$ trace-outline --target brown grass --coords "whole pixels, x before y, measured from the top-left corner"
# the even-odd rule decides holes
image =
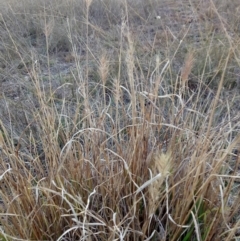
[[[210,1],[207,5],[200,5],[198,1],[162,2],[152,0],[144,1],[49,1],[45,0],[36,2],[25,0],[20,3],[14,0],[4,3],[0,21],[1,38],[0,61],[0,109],[0,162],[1,240],[8,240],[148,240],[183,241],[238,240],[240,233],[239,149],[240,145],[238,108],[239,104],[237,75],[239,67],[239,19],[237,2]],[[187,7],[189,12],[182,11]],[[73,56],[68,62],[68,56]]]

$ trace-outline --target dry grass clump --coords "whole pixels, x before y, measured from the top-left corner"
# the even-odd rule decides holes
[[[0,162],[1,240],[172,240],[206,240],[237,240],[240,235],[239,143],[240,145],[237,85],[229,89],[225,87],[233,68],[236,74],[239,67],[238,50],[238,38],[229,34],[221,14],[212,2],[207,10],[194,2],[190,4],[190,9],[199,13],[199,21],[205,21],[203,16],[214,19],[214,24],[219,24],[221,39],[215,39],[214,33],[209,41],[201,42],[200,50],[189,42],[192,38],[186,30],[176,35],[175,29],[164,25],[164,17],[157,23],[150,13],[159,14],[158,1],[127,2],[113,1],[85,1],[79,3],[72,1],[63,2],[39,1],[36,6],[29,1],[6,8],[10,16],[2,15],[1,27],[5,32],[1,42],[5,44],[0,58],[7,62],[2,66],[4,79],[0,82],[3,88],[0,98]],[[27,43],[26,38],[13,31],[17,18],[20,27],[33,21],[37,44]],[[214,44],[219,41],[223,49],[219,49],[219,58],[214,60]],[[12,66],[15,56],[25,72],[16,70],[17,64]],[[178,6],[172,3],[165,6],[169,13]],[[60,35],[64,40],[64,50],[59,47]],[[200,29],[198,33],[206,36],[209,25],[204,30]],[[175,20],[180,21],[182,17],[174,12]],[[138,34],[136,27],[139,23],[142,28]],[[97,9],[103,13],[104,18],[98,14]],[[7,73],[8,66],[15,67]],[[44,54],[40,55],[40,49],[44,49]],[[161,52],[159,46],[166,47]],[[21,10],[23,15],[15,14]],[[69,54],[73,57],[66,61]],[[25,32],[31,31],[26,27]]]

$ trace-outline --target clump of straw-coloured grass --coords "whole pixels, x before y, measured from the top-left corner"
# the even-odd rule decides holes
[[[149,240],[199,240],[235,240],[239,234],[239,153],[240,137],[238,133],[239,117],[231,111],[236,97],[225,102],[223,94],[225,79],[238,52],[233,40],[225,32],[228,42],[224,42],[226,56],[222,56],[218,65],[210,76],[219,82],[212,95],[206,95],[206,89],[211,89],[204,78],[206,69],[212,69],[209,49],[206,59],[199,60],[195,51],[189,50],[185,61],[181,66],[181,71],[175,75],[174,61],[186,39],[180,41],[172,56],[163,56],[154,46],[155,42],[149,47],[151,51],[151,63],[144,59],[137,50],[141,41],[137,41],[136,33],[131,28],[132,19],[128,14],[134,10],[129,3],[120,4],[123,15],[117,30],[119,39],[117,45],[113,38],[112,55],[108,52],[109,40],[103,37],[106,48],[95,54],[93,41],[98,35],[102,37],[104,32],[95,22],[91,22],[95,1],[84,1],[84,13],[81,22],[74,14],[75,19],[66,18],[68,28],[68,37],[75,63],[69,75],[57,85],[56,76],[51,71],[51,44],[53,29],[49,28],[48,16],[44,7],[45,27],[49,32],[44,35],[47,59],[46,65],[33,53],[27,67],[29,75],[23,89],[31,98],[13,110],[11,106],[18,106],[5,95],[1,99],[5,104],[3,110],[6,115],[0,114],[0,162],[1,240],[8,240]],[[11,30],[11,25],[4,18],[3,24],[15,53],[24,63],[23,51]],[[77,21],[84,23],[82,27],[86,36],[82,38],[74,27]],[[56,14],[66,9],[63,3],[63,9],[51,7],[48,11]],[[85,48],[85,53],[81,57],[77,46],[81,43]],[[190,78],[195,78],[198,88],[190,88]],[[110,29],[112,16],[105,5]],[[204,66],[198,67],[198,61],[205,61]],[[42,67],[48,73],[46,81]],[[139,22],[143,19],[135,12]],[[170,46],[175,47],[177,37]],[[66,17],[60,14],[62,22]]]

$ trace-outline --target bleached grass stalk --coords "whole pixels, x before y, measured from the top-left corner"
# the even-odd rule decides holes
[[[0,175],[0,182],[2,180],[6,173],[10,172],[12,169],[12,167],[11,169],[8,163],[8,169],[7,170],[3,172],[4,173]]]
[[[228,229],[229,230],[231,229],[227,223],[226,219],[225,218],[225,214],[227,211],[225,210],[226,208],[224,201],[224,195],[222,187],[222,185],[219,185],[220,194],[221,200],[221,210],[223,217],[224,222],[226,226]]]
[[[158,174],[150,179],[150,180],[147,181],[141,186],[136,190],[136,194],[137,194],[143,191],[143,189],[147,187],[157,180],[161,178],[162,176],[162,174],[160,173]]]
[[[85,224],[87,226],[89,225],[86,223],[87,219],[87,212],[89,208],[90,200],[91,196],[93,196],[96,192],[95,188],[93,191],[94,192],[91,192],[89,196],[88,196],[86,208],[84,210],[83,226],[82,228],[83,230],[83,237],[87,236]]]
[[[197,236],[197,240],[200,241],[202,240],[200,234],[200,230],[199,225],[197,221],[193,212],[191,210],[191,213],[193,220],[195,228],[196,236]]]

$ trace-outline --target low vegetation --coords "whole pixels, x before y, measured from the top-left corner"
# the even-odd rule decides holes
[[[41,0],[2,1],[0,19],[0,171],[0,240],[104,240],[145,241],[149,240],[180,241],[240,240],[240,161],[239,157],[240,139],[239,131],[240,119],[239,113],[240,59],[240,10],[238,1],[169,1],[147,0],[134,1],[106,0]]]

